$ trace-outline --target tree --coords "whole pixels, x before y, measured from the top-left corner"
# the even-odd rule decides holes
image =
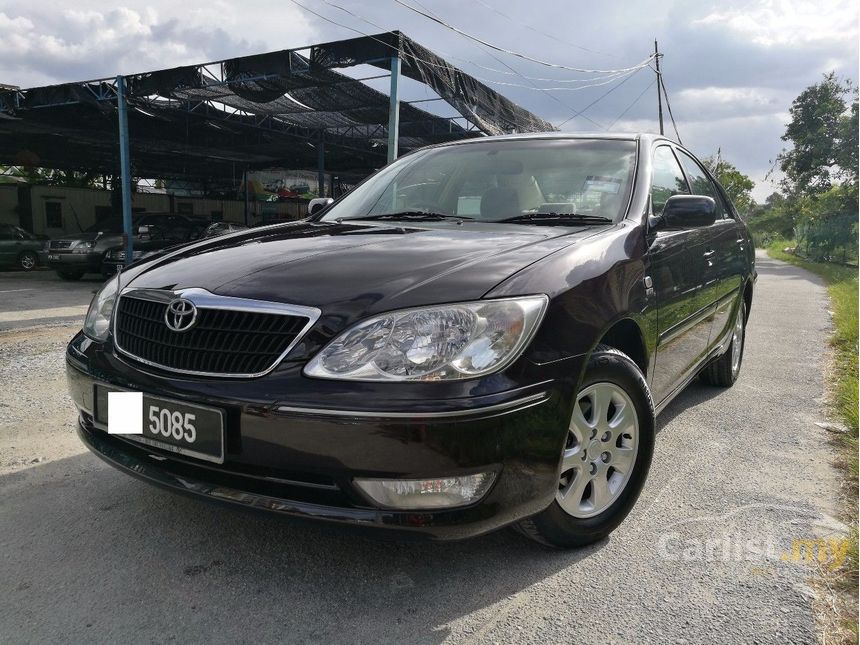
[[[754,182],[747,176],[742,173],[731,163],[722,159],[720,149],[717,154],[704,160],[705,165],[723,187],[736,208],[742,215],[747,216],[755,205],[751,192],[755,186]]]
[[[856,187],[857,181],[857,108],[856,89],[853,105],[849,108],[845,98],[852,93],[851,81],[842,81],[832,71],[820,82],[807,88],[794,100],[790,109],[791,119],[781,140],[792,143],[792,148],[781,153],[778,157],[780,167],[786,176],[784,184],[789,193],[813,196],[827,191],[837,182]]]
[[[0,166],[0,173],[20,178],[31,184],[73,187],[95,187],[98,176],[95,172],[66,171],[30,166]]]
[[[852,189],[856,197],[858,186],[858,166],[860,162],[858,155],[858,124],[860,120],[858,116],[858,100],[857,93],[855,89],[855,97],[849,112],[840,117],[839,132],[839,139],[841,143],[836,156],[836,163],[844,172],[845,185]]]

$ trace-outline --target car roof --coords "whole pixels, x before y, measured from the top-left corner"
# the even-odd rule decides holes
[[[509,134],[474,138],[440,144],[431,147],[441,147],[467,145],[490,142],[518,141],[527,140],[560,140],[564,139],[573,140],[600,139],[607,140],[641,141],[647,143],[659,140],[664,140],[671,143],[676,143],[662,135],[644,132],[636,133],[610,132],[538,132],[533,133]]]

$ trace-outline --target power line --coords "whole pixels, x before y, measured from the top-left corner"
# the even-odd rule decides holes
[[[615,57],[614,55],[590,49],[561,39],[553,35],[538,29],[520,20],[514,18],[489,4],[483,0],[475,0],[480,4],[486,8],[516,24],[562,44],[587,52],[604,56]]]
[[[637,67],[629,68],[626,74],[603,69],[609,76],[613,77],[606,83],[599,83],[587,86],[604,85],[615,80],[620,77],[624,77],[622,81],[593,101],[582,110],[578,110],[548,92],[546,88],[539,87],[530,82],[530,78],[523,75],[502,60],[490,53],[495,60],[510,70],[514,74],[529,82],[528,86],[512,84],[478,78],[481,82],[485,82],[522,87],[543,92],[551,99],[573,113],[573,115],[561,123],[558,127],[567,123],[573,119],[580,116],[604,131],[607,128],[583,113],[614,91],[641,69],[649,64],[650,58]],[[390,44],[360,30],[343,24],[313,10],[297,0],[289,0],[294,4],[308,12],[330,23],[353,32],[370,38],[393,49]],[[363,17],[328,0],[322,0],[327,4],[343,11],[377,28],[385,30],[384,28]],[[419,59],[415,56],[415,60],[431,66],[438,66],[433,63]],[[394,0],[400,4],[404,4],[399,0]],[[571,88],[555,88],[565,90]],[[435,21],[442,22],[430,16]]]
[[[544,93],[549,98],[569,111],[573,113],[574,117],[578,116],[582,113],[572,106],[566,103],[551,93],[536,86],[533,82],[523,75],[510,65],[490,51],[488,53],[492,58],[528,83],[533,88]],[[583,117],[601,129],[604,127],[589,117]],[[432,13],[417,0],[415,0],[426,12]]]
[[[612,121],[608,127],[610,129],[620,120],[625,116],[630,109],[632,109],[645,94],[648,91],[654,86],[657,81],[654,78],[648,85],[622,112],[618,117]]]
[[[591,78],[577,79],[559,79],[543,77],[537,77],[525,75],[515,71],[506,71],[486,66],[470,60],[459,57],[437,50],[445,59],[457,60],[474,66],[484,70],[500,74],[512,76],[519,76],[525,79],[544,82],[552,82],[568,84],[589,83],[593,81],[616,78],[622,74],[616,73],[600,76],[595,76]],[[389,31],[389,29],[372,21],[365,17],[349,9],[330,0],[321,0],[322,2],[382,31]],[[491,81],[484,79],[477,79],[483,82],[491,82],[502,83],[499,81]],[[424,6],[417,2],[423,9],[428,10]]]
[[[612,75],[609,80],[587,84],[575,87],[542,87],[538,88],[531,85],[525,85],[500,81],[481,79],[485,82],[498,85],[531,89],[538,89],[542,91],[577,91],[589,88],[604,86],[609,84],[625,76],[634,74],[636,72],[627,72],[629,73]]]
[[[663,92],[666,102],[666,106],[675,132],[678,143],[683,145],[672,111],[670,104],[668,94],[663,79],[662,74],[659,77]]]
[[[466,32],[452,25],[429,13],[411,5],[403,0],[393,0],[399,4],[420,15],[438,24],[467,38],[497,51],[548,67],[581,73],[598,74],[607,74],[631,71],[644,66],[653,59],[653,55],[632,67],[611,70],[599,69],[586,69],[567,66],[538,59],[522,53],[500,47]]]
[[[587,110],[617,89],[636,74],[641,68],[628,75],[616,85],[612,87],[582,109],[581,113]],[[574,118],[573,116],[555,126],[559,128]]]
[[[323,15],[309,8],[297,0],[289,0],[294,4],[306,11],[330,23],[341,27],[370,38],[394,50],[395,48],[389,44],[362,31],[338,22]],[[576,110],[548,92],[545,92],[547,96],[578,116],[578,114]],[[341,7],[336,7],[378,28],[385,29]],[[515,74],[522,76],[503,61],[490,54],[495,59],[510,70]],[[428,61],[424,61],[415,57],[415,60],[433,66],[438,66]],[[584,117],[597,126],[602,128],[602,126],[588,117]],[[532,85],[533,89],[542,91],[539,87]],[[333,2],[326,3],[335,6]]]

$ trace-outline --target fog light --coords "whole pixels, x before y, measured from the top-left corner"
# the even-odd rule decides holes
[[[405,510],[453,508],[470,504],[479,500],[486,494],[495,478],[495,472],[486,472],[471,475],[433,479],[395,480],[389,479],[355,479],[355,484],[375,502],[381,506]]]

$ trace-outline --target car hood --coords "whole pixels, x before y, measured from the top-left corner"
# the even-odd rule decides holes
[[[82,241],[103,240],[112,238],[121,239],[122,235],[123,234],[111,232],[82,232],[77,234],[64,236],[61,238],[57,238],[57,240],[77,242]]]
[[[195,243],[129,270],[130,280],[127,286],[176,290],[197,287],[221,295],[312,306],[350,318],[358,315],[418,305],[478,299],[503,280],[550,253],[596,233],[607,227],[564,228],[466,223],[459,225],[448,222],[423,226],[321,222],[302,222],[237,233]]]

